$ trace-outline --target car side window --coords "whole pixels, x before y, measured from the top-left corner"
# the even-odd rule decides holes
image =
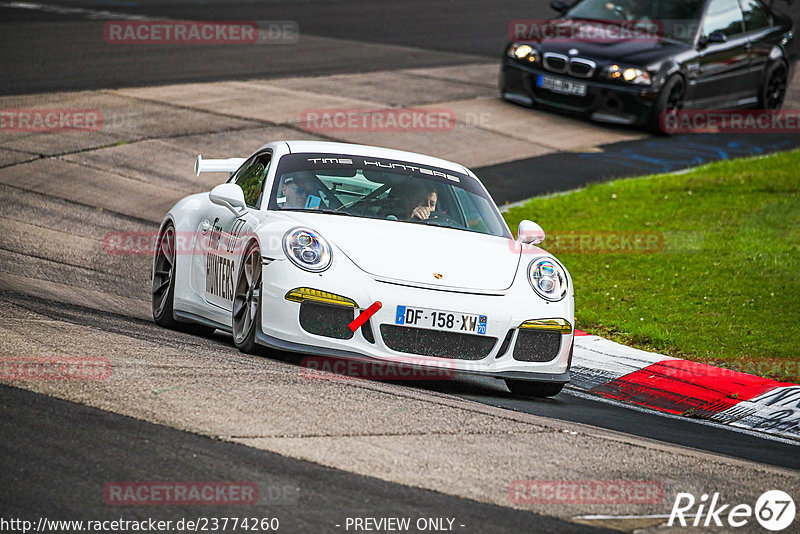
[[[745,29],[748,32],[766,28],[772,26],[771,14],[759,0],[742,0],[742,6]]]
[[[703,35],[708,36],[715,32],[719,32],[729,37],[744,33],[742,12],[738,0],[711,0],[708,7],[703,23]]]
[[[258,207],[264,184],[264,181],[269,169],[271,154],[267,153],[257,155],[239,169],[233,179],[233,183],[235,183],[241,187],[243,191],[246,204],[250,207],[254,208]]]

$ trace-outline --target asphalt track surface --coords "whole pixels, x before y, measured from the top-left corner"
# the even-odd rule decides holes
[[[520,533],[534,528],[541,532],[605,532],[597,529],[525,512],[359,476],[235,444],[223,442],[6,386],[0,386],[0,416],[2,420],[0,507],[3,515],[37,522],[40,517],[55,520],[140,520],[155,518],[159,521],[219,517],[279,518],[281,532],[342,532],[347,517],[370,517],[457,518],[453,530],[466,533]],[[185,507],[123,507],[107,505],[102,491],[107,482],[133,480],[219,480],[255,482],[259,487],[260,501],[257,505]],[[61,453],[54,454],[54,444]],[[57,440],[42,437],[58,436]]]
[[[259,77],[272,77],[457,64],[496,57],[505,42],[506,23],[514,18],[541,18],[550,14],[545,2],[405,2],[377,5],[373,2],[135,2],[64,1],[56,4],[139,14],[157,18],[296,20],[307,34],[362,43],[362,49],[373,43],[418,48],[417,54],[380,54],[366,62],[334,48],[296,56],[283,50],[265,56],[262,50],[221,49],[197,53],[197,49],[110,49],[96,31],[103,23],[87,20],[86,15],[0,7],[0,50],[5,74],[0,81],[0,94],[10,94]],[[525,512],[516,511],[351,474],[233,444],[225,443],[10,387],[0,387],[2,449],[0,507],[12,515],[75,518],[75,511],[96,519],[119,515],[102,502],[101,484],[114,479],[239,479],[302,486],[302,500],[263,510],[272,516],[285,505],[287,525],[299,521],[289,531],[326,531],[345,515],[452,515],[479,532],[525,531],[536,525],[540,531],[584,531],[584,527]],[[420,384],[406,386],[473,400],[505,409],[587,424],[713,453],[799,470],[800,458],[794,445],[597,401],[566,391],[554,400],[531,401],[512,398],[501,386],[485,382],[465,381],[445,386]],[[574,170],[556,182],[546,180],[520,192],[503,180],[529,171],[533,162],[525,160],[487,167],[478,171],[499,201],[576,187],[587,181],[625,175],[676,170],[704,161],[788,149],[799,145],[797,137],[710,138],[703,153],[690,149],[697,137],[677,137],[666,140],[625,143],[608,147],[602,154],[555,154],[535,160],[556,175],[568,161]],[[87,307],[49,304],[23,293],[5,292],[1,300],[107,332],[134,331],[157,337],[155,326],[123,313],[110,318]],[[160,510],[159,520],[186,515],[186,510]],[[205,342],[230,348],[230,341],[224,335]],[[125,517],[147,516],[146,511],[127,509]],[[259,478],[266,471],[276,478]]]
[[[50,0],[26,3],[46,7],[39,9],[22,9],[6,7],[10,2],[0,2],[0,55],[3,59],[4,75],[0,80],[0,94],[8,94],[117,87],[228,79],[267,78],[372,71],[410,67],[465,64],[477,60],[498,59],[507,41],[509,21],[550,18],[554,15],[547,0],[488,2],[484,0],[414,0],[398,2],[377,2],[373,0],[268,0],[263,2],[190,0],[163,2],[156,0]],[[103,40],[103,20],[114,19],[116,14],[144,16],[157,19],[242,20],[288,20],[298,22],[300,34],[360,43],[358,51],[277,46],[273,48],[257,46],[174,47],[110,45]],[[414,48],[411,54],[383,53],[369,44]],[[786,6],[778,0],[777,6],[800,21],[800,5]],[[71,12],[46,6],[86,9],[90,12]],[[111,14],[98,16],[103,10]]]

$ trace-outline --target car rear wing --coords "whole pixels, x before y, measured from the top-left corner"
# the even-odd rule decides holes
[[[195,174],[198,175],[202,172],[224,172],[231,173],[237,170],[246,160],[246,158],[211,159],[203,160],[202,155],[198,155],[194,167]]]

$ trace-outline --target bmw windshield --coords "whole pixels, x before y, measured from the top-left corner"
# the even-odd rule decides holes
[[[291,154],[281,158],[271,192],[268,210],[312,211],[410,223],[435,225],[509,238],[510,234],[494,204],[477,181],[466,174],[431,166],[387,159],[335,154]]]
[[[704,4],[703,0],[683,0],[679,1],[647,0],[584,0],[579,2],[564,13],[563,18],[600,21],[607,23],[623,23],[632,21],[643,24],[652,23],[658,30],[659,34],[670,39],[687,42],[693,39],[702,10]]]

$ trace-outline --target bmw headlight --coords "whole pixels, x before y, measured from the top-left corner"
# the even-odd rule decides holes
[[[286,255],[294,264],[303,269],[314,272],[318,272],[323,271],[329,267],[332,259],[331,249],[326,240],[313,230],[301,228],[296,228],[288,231],[284,236],[283,241],[283,248]]]
[[[507,56],[521,60],[526,60],[531,63],[537,61],[539,52],[529,45],[527,44],[512,43],[507,50]]]
[[[566,296],[568,289],[568,280],[566,272],[563,267],[552,259],[548,258],[542,258],[532,261],[528,268],[528,275],[529,281],[534,290],[543,298],[550,301],[558,301],[562,299]]]
[[[649,72],[633,67],[626,67],[614,64],[607,68],[606,74],[610,79],[624,81],[631,84],[642,85],[651,85],[652,81]]]

